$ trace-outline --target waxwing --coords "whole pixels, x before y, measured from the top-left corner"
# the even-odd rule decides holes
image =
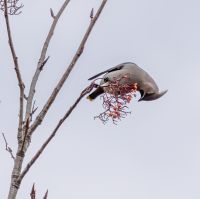
[[[128,62],[126,62],[118,65],[102,72],[97,74],[87,80],[92,80],[100,76],[101,75],[105,74],[102,79],[101,78],[100,84],[96,89],[96,90],[91,93],[86,99],[93,100],[98,96],[104,93],[104,92],[108,92],[110,91],[106,90],[106,86],[111,82],[116,80],[116,78],[121,78],[120,84],[129,84],[129,85],[137,83],[137,89],[140,93],[141,97],[138,101],[148,101],[155,100],[159,98],[164,95],[167,91],[167,90],[159,92],[158,86],[157,85],[151,76],[145,71],[134,63]],[[124,76],[128,76],[128,78],[122,78]]]

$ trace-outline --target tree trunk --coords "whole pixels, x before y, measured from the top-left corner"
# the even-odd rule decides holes
[[[16,157],[14,163],[14,165],[11,177],[10,187],[8,197],[8,199],[15,199],[21,183],[21,180],[18,180],[19,177],[21,172],[22,166],[22,165],[24,158],[25,150],[27,149],[21,150],[21,145],[20,143]]]

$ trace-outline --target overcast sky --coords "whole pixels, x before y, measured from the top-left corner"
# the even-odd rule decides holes
[[[49,189],[49,199],[61,198],[78,199],[170,199],[200,199],[200,104],[200,77],[200,0],[108,0],[107,4],[95,26],[82,55],[64,86],[55,103],[50,110],[46,118],[35,134],[26,158],[26,163],[52,131],[58,121],[80,93],[89,83],[87,79],[91,76],[108,68],[127,61],[136,63],[154,77],[161,90],[168,89],[168,93],[158,100],[151,102],[141,102],[133,101],[130,105],[131,114],[116,125],[110,122],[104,126],[99,120],[93,120],[94,116],[99,114],[102,110],[101,100],[97,99],[93,103],[84,98],[62,127],[57,135],[23,181],[18,195],[19,199],[28,199],[32,183],[36,184],[38,199]],[[40,109],[65,69],[68,65],[89,23],[90,10],[94,7],[96,11],[102,0],[72,0],[62,16],[56,30],[47,54],[51,56],[41,76],[36,89],[36,102]],[[24,5],[22,14],[11,18],[14,41],[27,92],[31,78],[36,67],[41,48],[52,20],[49,13],[50,7],[56,12],[64,0],[50,0],[38,1],[21,1]],[[0,19],[0,63],[1,67],[0,82],[0,114],[1,132],[5,133],[10,146],[15,150],[17,145],[16,139],[18,106],[18,87],[5,32],[5,23],[2,13]],[[13,165],[12,159],[5,150],[4,139],[0,138],[0,198],[6,198],[8,191],[11,170]]]

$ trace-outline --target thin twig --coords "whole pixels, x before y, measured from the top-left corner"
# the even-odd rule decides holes
[[[48,190],[47,190],[43,198],[43,199],[47,199],[48,195]]]
[[[85,95],[91,92],[92,90],[96,85],[93,83],[91,83],[90,86],[89,86],[81,92],[80,96],[78,97],[74,103],[68,110],[65,114],[60,120],[53,131],[47,139],[43,144],[41,147],[36,153],[30,161],[26,166],[17,180],[18,183],[20,184],[22,180],[32,166],[42,153],[52,139],[56,134],[58,130],[64,122],[67,119],[74,109]]]
[[[38,69],[43,70],[44,65],[45,65],[50,57],[49,55],[43,62],[40,67],[40,68]]]
[[[37,111],[38,107],[35,107],[36,100],[34,100],[32,108],[30,115],[30,122],[32,122],[32,119],[35,112]]]
[[[33,184],[30,195],[31,197],[31,199],[36,199],[36,193],[35,184]]]
[[[52,9],[50,9],[50,13],[52,18],[55,19],[55,17],[54,13]]]
[[[90,15],[91,21],[93,19],[94,15],[94,9],[93,7],[90,13]]]
[[[11,30],[9,20],[7,5],[7,0],[4,0],[4,7],[5,7],[4,11],[4,15],[6,23],[7,33],[8,37],[8,41],[10,48],[13,60],[15,67],[16,74],[20,91],[20,99],[19,116],[18,133],[18,141],[19,143],[22,137],[22,131],[23,119],[23,115],[24,91],[25,86],[24,85],[21,74],[19,67],[18,60],[18,58],[16,54],[12,38]]]
[[[95,24],[95,23],[99,17],[107,1],[108,0],[103,0],[96,14],[90,22],[89,26],[86,31],[85,35],[84,35],[82,40],[70,64],[67,68],[67,69],[61,78],[57,85],[54,89],[51,95],[44,106],[41,111],[36,118],[36,119],[30,127],[29,132],[31,135],[37,127],[41,124],[44,118],[50,107],[54,101],[57,95],[61,89],[66,80],[74,67],[77,61],[81,55],[83,51],[85,44]]]
[[[48,58],[45,60],[46,55],[48,47],[53,35],[55,28],[60,17],[70,1],[71,0],[65,0],[65,1],[58,12],[56,16],[54,16],[54,19],[51,26],[45,41],[43,45],[43,46],[39,60],[37,66],[35,73],[32,79],[29,91],[26,108],[25,121],[26,121],[29,116],[30,116],[33,99],[35,92],[36,85],[40,74],[45,63],[47,62]]]
[[[12,159],[15,160],[15,158],[12,152],[12,150],[9,146],[5,136],[3,132],[2,135],[5,142],[5,150],[8,151],[8,152],[11,156]]]

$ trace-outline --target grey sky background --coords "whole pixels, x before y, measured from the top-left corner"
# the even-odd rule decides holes
[[[40,199],[47,189],[49,190],[49,199],[62,198],[81,199],[120,199],[124,198],[151,199],[200,199],[200,129],[199,125],[200,113],[200,93],[199,89],[200,81],[200,58],[200,1],[196,0],[133,0],[125,0],[121,1],[109,0],[92,33],[85,48],[84,52],[49,112],[43,124],[34,135],[26,160],[27,162],[52,131],[60,117],[63,115],[79,94],[81,90],[90,83],[86,80],[93,75],[117,64],[128,61],[134,62],[147,71],[154,77],[161,90],[168,89],[168,93],[160,99],[152,102],[141,102],[133,101],[130,105],[131,115],[119,122],[117,126],[110,122],[105,125],[92,118],[103,110],[99,99],[93,102],[83,99],[67,121],[25,178],[21,186],[18,198],[23,199],[28,199],[32,184],[36,183],[37,195]],[[40,78],[36,91],[37,105],[41,108],[54,86],[69,63],[89,23],[89,16],[92,6],[97,10],[101,0],[73,0],[69,5],[60,19],[48,52],[51,57]],[[48,0],[44,1],[21,1],[25,5],[21,15],[12,18],[12,25],[14,41],[23,77],[26,83],[29,83],[35,69],[41,48],[52,20],[49,13],[49,7],[56,12],[64,0]],[[1,13],[0,20],[0,63],[1,67],[0,90],[0,110],[1,132],[5,133],[10,146],[16,150],[16,140],[18,105],[18,88],[5,32],[5,22]],[[13,161],[4,149],[3,137],[0,141],[0,198],[6,198]]]

